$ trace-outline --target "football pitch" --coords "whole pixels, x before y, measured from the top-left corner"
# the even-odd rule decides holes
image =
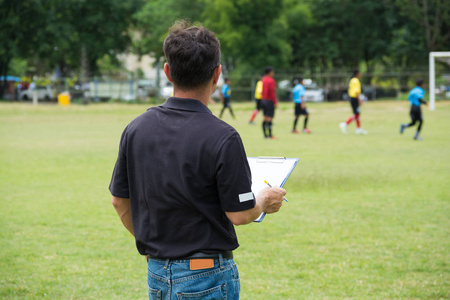
[[[233,103],[236,121],[225,111],[224,120],[236,128],[242,137],[248,156],[275,156],[298,157],[300,161],[285,185],[289,202],[284,204],[279,213],[266,216],[263,222],[237,227],[240,246],[234,253],[241,277],[241,299],[393,299],[437,299],[450,297],[449,251],[450,241],[450,102],[438,102],[434,112],[423,106],[424,122],[422,133],[423,141],[413,141],[414,129],[408,127],[403,135],[399,134],[400,123],[409,122],[409,104],[404,101],[367,102],[362,108],[362,127],[370,133],[366,136],[355,135],[355,123],[350,124],[345,136],[337,125],[351,115],[350,103],[308,103],[311,134],[292,134],[293,108],[292,103],[281,103],[275,115],[273,132],[277,140],[263,140],[260,113],[253,126],[248,122],[254,103]],[[122,131],[133,118],[147,109],[147,105],[103,104],[61,106],[0,103],[0,299],[147,299],[146,262],[137,252],[133,238],[122,225],[112,205],[108,187]],[[219,115],[221,104],[209,106],[215,115]],[[302,118],[297,127],[302,128]]]

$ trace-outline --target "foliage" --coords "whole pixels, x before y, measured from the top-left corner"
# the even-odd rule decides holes
[[[57,63],[63,71],[65,67],[74,68],[81,66],[82,54],[82,49],[85,48],[87,64],[90,72],[95,74],[97,70],[97,60],[101,58],[105,55],[114,56],[125,51],[130,42],[128,31],[132,23],[131,17],[134,12],[139,6],[141,2],[140,0],[127,1],[117,0],[79,1],[75,1],[53,0],[49,9],[55,12],[50,14],[46,32],[49,32],[49,40],[44,40],[41,46],[41,55],[50,54],[51,65]]]
[[[110,76],[119,73],[122,68],[119,61],[118,61],[116,57],[106,54],[103,57],[98,59],[97,62],[98,69],[100,74],[104,75],[108,75]]]
[[[28,64],[27,60],[15,57],[16,58],[12,58],[9,65],[9,74],[14,74],[14,76],[21,76],[25,75],[28,69]]]
[[[0,82],[0,99],[3,95],[4,88],[6,85],[6,76],[8,73],[10,63],[13,58],[24,57],[39,46],[37,42],[37,37],[34,28],[40,28],[43,24],[43,20],[41,17],[43,13],[43,8],[40,1],[25,0],[21,1],[0,0],[0,60],[0,76],[5,76],[5,80]]]
[[[17,67],[17,60],[11,63],[13,58],[27,61],[29,75],[44,75],[58,68],[62,76],[70,76],[77,72],[80,77],[118,71],[117,55],[131,50],[140,55],[151,54],[158,64],[163,57],[162,44],[168,29],[175,20],[186,18],[205,25],[214,31],[221,41],[222,59],[225,73],[235,76],[246,73],[260,73],[264,66],[272,65],[279,71],[283,69],[296,72],[309,73],[348,69],[359,67],[369,74],[384,68],[399,69],[426,67],[428,51],[448,50],[450,46],[450,1],[442,0],[231,0],[100,0],[96,1],[34,0],[8,1],[0,0],[0,75],[6,75],[10,67]]]
[[[149,54],[158,59],[164,56],[162,44],[169,28],[176,19],[189,19],[193,21],[197,21],[203,9],[203,2],[200,0],[153,0],[151,1],[146,1],[142,8],[136,12],[133,17],[136,22],[135,30],[134,47],[135,51],[140,55]]]
[[[340,1],[330,0],[311,1],[309,7],[310,11],[302,5],[303,23],[298,23],[299,17],[291,17],[290,28],[294,29],[291,36],[298,48],[294,53],[293,61],[299,66],[324,69],[329,68],[351,68],[358,67],[361,62],[365,63],[368,71],[372,71],[374,65],[387,51],[387,47],[391,39],[390,35],[389,12],[383,2],[368,0],[344,0]]]
[[[262,70],[265,65],[272,65],[279,68],[283,68],[288,66],[291,49],[291,47],[287,41],[287,29],[288,25],[285,18],[282,16],[283,10],[283,2],[276,0],[263,0],[259,1],[237,0],[228,1],[224,0],[215,0],[209,2],[203,15],[205,19],[205,24],[216,32],[221,42],[223,54],[223,63],[226,71],[231,71],[236,67],[241,70],[252,69],[257,69]]]
[[[140,4],[142,0],[124,1],[119,0],[79,1],[49,0],[33,1],[29,0],[17,1],[11,1],[1,0],[0,5],[2,30],[0,33],[0,37],[3,42],[0,46],[0,65],[3,71],[13,57],[33,60],[40,68],[35,70],[35,74],[42,75],[58,66],[65,76],[70,70],[79,69],[81,65],[82,49],[85,49],[87,64],[91,72],[95,73],[97,69],[96,61],[106,55],[114,56],[124,51],[131,41],[127,32],[132,23],[131,16]]]
[[[436,51],[450,48],[450,1],[444,0],[424,0],[420,1],[416,0],[393,0],[403,16],[404,16],[411,22],[418,24],[422,29],[423,34],[422,38],[425,40],[427,51]]]

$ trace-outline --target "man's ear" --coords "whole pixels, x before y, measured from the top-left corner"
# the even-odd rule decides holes
[[[220,65],[218,65],[215,69],[213,74],[212,85],[210,93],[211,96],[215,91],[217,87],[217,85],[221,72],[222,66]]]
[[[167,62],[164,65],[164,72],[168,80],[172,83],[173,83],[173,82],[170,75],[170,68]]]
[[[217,83],[219,79],[221,72],[222,66],[220,65],[218,65],[214,71],[213,78],[213,84],[216,85],[217,85]]]

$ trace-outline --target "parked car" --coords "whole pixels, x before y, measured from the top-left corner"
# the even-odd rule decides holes
[[[317,84],[310,79],[304,79],[303,83],[305,87],[305,92],[304,97],[307,102],[321,102],[325,100],[325,94],[323,88],[317,88]],[[280,96],[280,101],[292,101],[292,90],[294,86],[290,80],[283,80],[278,83],[278,92]]]
[[[20,99],[25,100],[32,100],[33,98],[33,93],[36,92],[39,100],[50,100],[54,98],[53,92],[50,86],[36,86],[34,90],[30,89],[25,90],[20,93]]]
[[[323,102],[324,100],[324,90],[320,88],[307,88],[306,87],[304,96],[306,101],[309,102]]]
[[[173,96],[173,84],[171,82],[167,81],[165,85],[161,88],[160,93],[161,97],[165,99],[166,99]]]
[[[137,97],[139,98],[143,98],[152,97],[156,96],[157,92],[156,84],[155,80],[147,79],[139,79],[137,85]]]

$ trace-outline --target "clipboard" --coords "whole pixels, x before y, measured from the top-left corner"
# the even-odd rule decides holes
[[[252,191],[255,196],[264,188],[268,186],[263,182],[266,181],[272,185],[282,187],[299,161],[299,158],[274,157],[266,156],[259,157],[247,157],[252,176]],[[262,222],[266,214],[262,213],[254,222]]]

